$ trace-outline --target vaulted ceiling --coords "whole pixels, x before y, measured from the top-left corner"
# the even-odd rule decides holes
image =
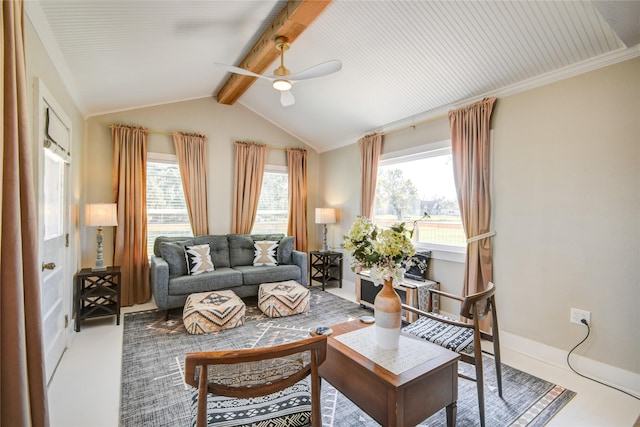
[[[335,58],[342,61],[342,70],[329,76],[298,82],[291,88],[297,102],[288,108],[280,105],[279,94],[267,80],[257,79],[237,101],[321,152],[356,142],[365,133],[413,124],[487,95],[505,95],[640,55],[640,1],[457,1],[335,0],[299,35],[285,55],[285,65],[294,73]],[[25,2],[27,13],[85,118],[104,113],[217,95],[230,74],[212,64],[216,62],[238,66],[286,5],[287,0],[170,0],[122,1],[34,0]],[[276,60],[267,70],[267,74],[279,65]]]

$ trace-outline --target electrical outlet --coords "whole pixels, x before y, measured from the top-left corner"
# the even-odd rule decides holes
[[[588,311],[583,310],[574,308],[571,308],[571,312],[570,321],[571,323],[582,324],[581,320],[584,319],[589,325],[591,324],[590,317],[590,312]]]

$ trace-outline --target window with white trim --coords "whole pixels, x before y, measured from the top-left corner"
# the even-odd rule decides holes
[[[251,232],[263,234],[266,233],[278,233],[287,234],[289,209],[288,184],[288,174],[286,166],[266,165],[263,180],[255,221]]]
[[[147,247],[149,256],[153,254],[153,247],[155,239],[159,236],[193,236],[192,230],[189,218],[177,159],[175,155],[155,153],[148,153],[146,185],[147,195]]]
[[[410,222],[420,219],[425,211],[431,217],[418,221],[413,235],[414,243],[417,249],[432,249],[453,252],[464,252],[466,247],[466,238],[462,225],[453,176],[453,167],[450,143],[445,141],[426,148],[414,149],[409,152],[392,153],[384,155],[379,163],[376,190],[374,213],[374,223],[383,229],[399,222],[405,222],[411,227]]]

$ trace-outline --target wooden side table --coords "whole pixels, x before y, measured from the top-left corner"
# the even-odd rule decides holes
[[[340,336],[373,327],[356,320],[330,326],[334,333],[327,340],[327,354],[325,362],[319,367],[319,375],[380,424],[387,427],[401,427],[414,426],[446,407],[446,426],[455,427],[456,423],[458,392],[458,362],[460,358],[458,354],[419,338],[402,333],[401,340],[407,340],[396,350],[377,353],[380,358],[386,357],[380,353],[392,353],[400,360],[408,354],[420,351],[428,352],[431,358],[398,373],[394,373],[369,356],[365,355],[341,341]]]
[[[322,289],[324,292],[326,283],[332,281],[339,281],[339,287],[342,288],[343,270],[343,254],[339,252],[327,251],[313,251],[309,253],[311,258],[310,267],[310,275],[309,286],[311,286],[313,280],[317,281],[322,283]]]
[[[90,268],[85,268],[76,274],[75,310],[76,312],[75,331],[79,333],[82,321],[89,318],[116,315],[117,326],[120,324],[120,314],[121,270],[119,266],[112,266],[103,271],[94,271]]]

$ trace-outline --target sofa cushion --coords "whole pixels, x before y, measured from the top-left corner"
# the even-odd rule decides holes
[[[300,281],[301,271],[297,265],[279,265],[277,266],[260,266],[256,267],[252,266],[237,266],[233,268],[242,273],[242,280],[245,285],[257,285],[263,283],[274,282],[278,282],[290,280]]]
[[[194,238],[193,240],[195,244],[209,244],[211,251],[211,258],[215,268],[230,267],[229,256],[229,245],[227,235],[203,235]]]
[[[167,263],[169,267],[169,277],[174,277],[187,275],[187,264],[185,260],[185,253],[184,249],[185,245],[192,245],[193,241],[182,241],[178,242],[161,242],[159,245],[160,254]]]
[[[164,242],[192,242],[193,237],[187,236],[158,236],[154,241],[154,246],[153,251],[155,256],[161,257],[162,255],[160,251],[160,244]]]
[[[220,290],[241,286],[243,283],[243,277],[241,272],[230,268],[219,268],[214,271],[205,273],[195,276],[183,276],[170,278],[168,285],[168,294],[176,296],[185,295],[195,293]]]
[[[250,236],[254,241],[263,240],[277,240],[277,241],[281,240],[284,236],[284,234],[280,233],[274,233],[272,234],[251,234]]]
[[[227,235],[229,243],[229,259],[231,267],[242,266],[252,266],[255,253],[254,241],[278,241],[280,246],[284,246],[283,249],[278,248],[278,251],[283,250],[282,254],[278,253],[277,259],[279,264],[293,264],[292,256],[293,246],[295,241],[293,236],[286,237],[282,234],[231,234]]]
[[[294,249],[295,237],[291,236],[286,236],[280,239],[279,244],[277,251],[277,256],[278,264],[293,264],[293,260],[292,255]]]
[[[188,275],[198,275],[207,272],[214,271],[214,265],[211,260],[210,251],[210,246],[207,244],[203,244],[199,245],[185,245],[185,257],[187,265]]]
[[[278,265],[277,255],[278,245],[278,241],[270,240],[263,241],[255,241],[254,244],[255,249],[253,263],[254,266],[274,266]]]
[[[230,256],[229,254],[230,267],[243,266],[252,266],[253,262],[255,248],[254,247],[254,242],[251,236],[246,234],[233,234],[226,236],[228,237]]]

